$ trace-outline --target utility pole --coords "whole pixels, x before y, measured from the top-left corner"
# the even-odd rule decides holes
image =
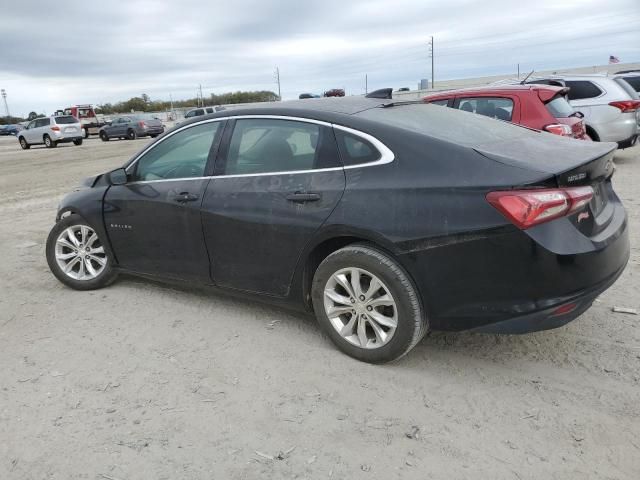
[[[199,84],[199,88],[200,96],[201,106],[204,107],[204,100],[202,90],[202,86],[203,85]]]
[[[10,116],[10,114],[6,98],[7,96],[5,89],[1,89],[0,92],[1,96],[2,96],[6,112],[6,115],[8,119]]]
[[[517,67],[517,77],[519,81],[520,73],[520,67],[518,62]]]
[[[431,89],[434,89],[435,85],[434,84],[434,37],[432,36],[430,37],[429,48],[429,53],[431,60],[431,74],[432,80],[431,85]]]
[[[277,83],[278,89],[278,100],[281,101],[282,101],[281,94],[281,87],[280,80],[279,67],[276,67],[275,74],[275,78]]]
[[[368,76],[369,75],[365,74],[365,95],[368,94]]]

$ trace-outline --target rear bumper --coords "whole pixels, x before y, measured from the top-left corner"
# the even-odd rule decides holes
[[[614,120],[598,123],[593,122],[591,126],[595,129],[600,141],[605,142],[609,141],[614,142],[623,142],[637,135],[639,127],[638,124],[638,119],[635,112],[620,113]]]
[[[137,130],[137,134],[138,136],[159,135],[163,133],[164,133],[164,127],[155,127],[153,128],[138,128]]]
[[[84,138],[84,134],[77,134],[73,136],[63,136],[57,137],[55,138],[55,142],[60,143],[67,143],[82,139]]]
[[[638,135],[636,134],[627,139],[618,142],[618,148],[625,149],[623,148],[628,148],[634,146],[638,141]]]
[[[626,263],[620,270],[600,284],[592,288],[586,289],[574,295],[557,299],[557,303],[552,307],[528,314],[473,329],[471,331],[482,333],[507,334],[524,334],[532,332],[552,329],[561,327],[576,319],[589,309],[597,297],[615,283],[624,270]],[[557,311],[563,307],[572,309],[566,313]]]

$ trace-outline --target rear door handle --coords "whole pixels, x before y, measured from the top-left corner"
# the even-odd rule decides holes
[[[177,202],[182,203],[190,202],[198,200],[199,196],[195,194],[192,194],[188,192],[181,192],[181,193],[173,197],[173,200]]]
[[[303,203],[308,202],[319,201],[321,198],[320,194],[314,193],[294,192],[296,193],[291,193],[286,195],[286,200],[297,203]]]

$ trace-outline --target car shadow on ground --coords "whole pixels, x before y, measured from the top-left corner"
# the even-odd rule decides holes
[[[505,364],[509,361],[552,361],[570,356],[578,349],[579,339],[574,335],[566,334],[567,326],[556,329],[520,335],[503,335],[469,332],[431,332],[404,357],[386,365],[393,368],[426,369],[437,368],[438,363],[443,367],[454,361],[459,367],[468,366],[477,366],[478,362],[487,361]],[[307,314],[257,300],[241,297],[209,287],[165,283],[151,278],[124,275],[115,283],[121,287],[139,288],[174,292],[189,304],[189,298],[206,308],[207,303],[212,308],[218,308],[222,311],[237,313],[237,318],[242,318],[247,322],[261,322],[265,324],[279,322],[286,332],[296,329],[297,335],[296,341],[303,337],[300,347],[305,349],[305,345],[322,343],[328,354],[333,351],[335,355],[342,355],[322,331],[312,314]],[[235,324],[231,320],[228,324],[228,335],[233,334]],[[344,356],[357,364],[362,362],[349,358]],[[581,322],[581,317],[573,322]]]

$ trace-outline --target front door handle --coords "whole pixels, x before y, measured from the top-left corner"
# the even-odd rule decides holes
[[[192,194],[188,192],[181,192],[181,193],[173,197],[173,200],[177,202],[182,203],[190,202],[198,200],[199,196],[195,194]]]
[[[321,195],[315,193],[294,192],[296,193],[291,193],[286,195],[286,200],[297,203],[301,203],[317,201],[321,199]]]

